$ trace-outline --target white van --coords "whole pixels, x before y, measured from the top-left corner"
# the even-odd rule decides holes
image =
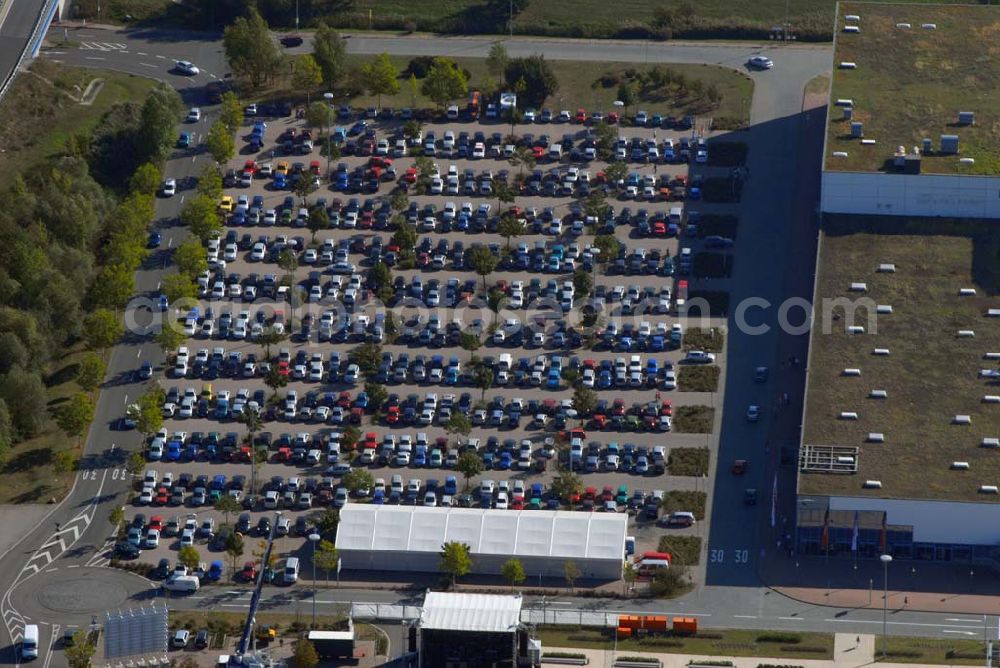
[[[21,643],[21,659],[33,659],[38,657],[39,647],[39,629],[37,625],[31,624],[25,625],[24,634]]]
[[[289,557],[286,561],[285,567],[283,573],[283,581],[287,584],[292,584],[297,581],[299,572],[299,559],[295,557]]]
[[[681,207],[671,207],[669,210],[669,219],[670,223],[681,224],[683,212]]]
[[[162,585],[162,590],[178,593],[192,593],[198,591],[200,587],[200,582],[198,577],[191,575],[182,575],[166,579]]]

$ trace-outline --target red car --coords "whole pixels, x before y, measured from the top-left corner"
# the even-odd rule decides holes
[[[242,570],[237,574],[237,578],[245,582],[252,582],[256,580],[257,574],[256,563],[247,561],[244,565]]]
[[[620,119],[620,115],[616,112],[610,112],[607,117],[607,124],[616,124]]]
[[[154,505],[166,505],[169,500],[169,493],[166,487],[159,487],[153,500]]]
[[[339,394],[336,404],[336,406],[340,407],[346,410],[350,408],[352,403],[351,396],[350,392],[344,391]]]
[[[583,109],[578,109],[575,116],[575,122],[580,123],[585,123],[587,119],[587,112]]]
[[[278,363],[277,369],[279,374],[286,377],[290,375],[290,369],[288,361],[283,360]]]
[[[669,400],[664,400],[660,408],[660,415],[672,416],[672,402]]]
[[[667,228],[665,222],[655,222],[652,226],[652,234],[655,236],[667,236]]]
[[[150,518],[147,530],[153,530],[162,531],[163,523],[163,516],[155,515]]]
[[[606,429],[609,425],[608,420],[606,416],[602,414],[597,414],[593,416],[593,427],[598,430]]]
[[[251,174],[256,175],[259,170],[258,164],[253,160],[246,160],[244,166],[243,171]]]
[[[615,399],[613,403],[612,411],[612,415],[621,416],[625,416],[625,403],[623,399]]]
[[[402,178],[403,181],[409,184],[415,183],[417,179],[417,172],[416,168],[411,168],[407,168]]]
[[[386,420],[387,424],[397,424],[400,419],[400,410],[398,406],[393,406],[388,409],[386,416]]]

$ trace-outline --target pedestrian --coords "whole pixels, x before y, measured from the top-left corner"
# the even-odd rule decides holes
[[[859,645],[860,645],[860,636],[857,636],[856,639],[856,644]]]
[[[906,596],[904,596],[904,607],[908,606],[908,597]]]

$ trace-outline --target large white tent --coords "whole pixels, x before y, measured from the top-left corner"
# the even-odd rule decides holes
[[[433,508],[387,505],[349,504],[342,509],[335,543],[344,569],[439,572],[441,546],[447,542],[460,542],[469,545],[473,559],[473,573],[499,574],[503,563],[513,556],[520,560],[528,577],[563,577],[565,562],[572,560],[580,568],[582,578],[617,579],[621,576],[628,519],[626,514],[564,511],[526,510],[522,511],[456,508]]]

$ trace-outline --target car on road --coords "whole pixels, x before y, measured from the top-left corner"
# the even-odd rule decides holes
[[[192,63],[188,61],[180,60],[182,61],[176,61],[175,66],[175,70],[180,73],[189,76],[194,76],[200,74],[200,69]]]
[[[747,421],[752,423],[759,421],[760,415],[760,407],[757,405],[751,405],[747,407],[746,417]]]
[[[284,47],[289,48],[299,46],[303,44],[303,38],[298,35],[287,35],[281,38],[280,42]]]
[[[759,56],[752,56],[747,62],[747,66],[752,69],[763,70],[768,70],[773,68],[774,64],[770,58],[757,55]]]
[[[191,123],[199,122],[201,119],[201,112],[200,108],[196,107],[192,107],[189,111],[186,117],[186,122]]]
[[[754,374],[754,381],[758,383],[763,383],[767,381],[769,374],[769,370],[767,366],[756,367]]]
[[[161,189],[161,193],[163,197],[171,197],[176,194],[176,180],[173,178],[167,178],[164,182]]]

